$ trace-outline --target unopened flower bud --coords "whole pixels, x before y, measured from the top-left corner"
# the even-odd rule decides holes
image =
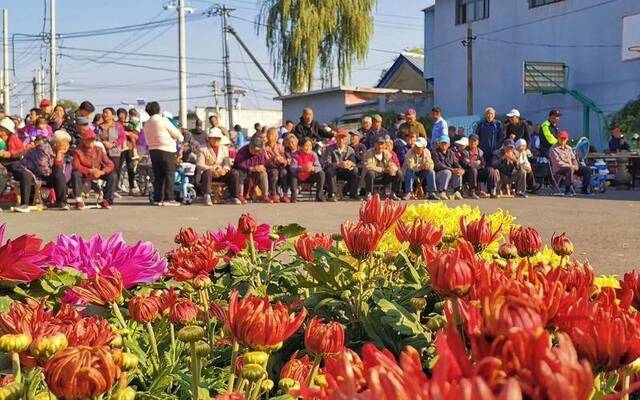
[[[553,250],[558,256],[562,257],[571,256],[574,252],[574,248],[573,244],[569,238],[567,237],[565,233],[561,233],[563,234],[557,236],[554,234],[551,241]]]
[[[31,399],[34,400],[53,400],[57,399],[55,395],[49,391],[43,391],[38,393]]]
[[[351,280],[356,283],[364,282],[365,278],[366,280],[366,275],[364,272],[360,271],[353,273]]]
[[[241,374],[242,378],[246,379],[251,382],[255,382],[263,378],[266,373],[262,366],[257,364],[247,364],[242,367]]]
[[[499,253],[500,257],[507,260],[512,259],[518,256],[518,252],[516,247],[514,244],[506,242],[501,245],[500,245],[498,253]]]
[[[192,282],[195,289],[207,289],[211,287],[213,283],[212,283],[211,279],[207,276],[206,276],[199,275],[194,278]]]
[[[59,351],[64,350],[68,345],[68,341],[65,335],[61,333],[58,333],[49,337],[42,337],[35,340],[31,343],[30,347],[30,351],[32,355],[38,358],[49,358]]]
[[[248,364],[255,364],[264,365],[267,363],[269,356],[266,352],[260,351],[252,351],[244,354],[243,359],[244,357],[244,362]]]
[[[274,381],[273,381],[269,379],[265,379],[267,380],[263,380],[260,386],[263,391],[269,392],[273,389],[274,385]]]
[[[130,335],[131,331],[127,328],[123,328],[121,329],[117,329],[116,332],[118,334],[122,336],[122,337],[126,337]]]
[[[16,400],[21,398],[25,393],[25,388],[23,384],[18,382],[13,382],[1,388],[0,389],[0,400]]]
[[[442,312],[444,310],[445,302],[446,301],[441,301],[434,304],[434,311],[438,312]]]
[[[204,357],[208,355],[211,350],[210,346],[205,342],[203,341],[197,341],[195,345],[195,351],[196,355],[200,357]]]
[[[121,363],[122,369],[126,371],[133,370],[137,367],[139,362],[138,357],[130,353],[122,353],[121,356]]]
[[[417,311],[422,311],[426,308],[427,302],[428,301],[424,298],[412,298],[409,300],[409,304]]]
[[[343,301],[347,301],[351,298],[352,294],[350,290],[344,290],[341,294],[341,298]]]
[[[124,346],[124,342],[122,336],[118,334],[116,334],[116,335],[110,344],[112,348],[117,348],[115,349],[121,348]]]
[[[129,387],[126,387],[126,388],[118,390],[117,392],[112,395],[111,400],[134,400],[136,396],[136,392],[133,388]]]
[[[427,328],[432,331],[436,331],[443,328],[445,326],[446,322],[445,318],[441,315],[435,315],[428,320],[426,324]]]
[[[31,339],[28,335],[24,334],[6,334],[0,337],[0,351],[7,352],[7,353],[14,352],[20,352],[24,351],[28,348],[31,343]]]
[[[257,224],[254,218],[250,214],[246,213],[241,215],[239,219],[238,226],[238,231],[244,234],[248,235],[256,232],[257,228]]]
[[[634,374],[636,374],[640,373],[640,358],[638,358],[627,366],[626,368],[631,372]]]
[[[335,233],[331,235],[331,239],[337,242],[343,240],[343,236],[342,235],[338,233]]]
[[[299,387],[299,383],[293,379],[289,378],[284,378],[279,381],[278,386],[281,391],[283,394],[287,394],[290,390],[294,389],[297,387]]]
[[[327,385],[327,380],[325,375],[323,374],[319,374],[314,377],[314,384],[317,386],[323,387]]]
[[[197,326],[186,326],[178,331],[177,336],[178,340],[186,343],[190,343],[195,342],[203,338],[205,334],[204,328]]]

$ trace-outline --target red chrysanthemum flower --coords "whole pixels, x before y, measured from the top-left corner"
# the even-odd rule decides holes
[[[543,244],[539,232],[533,228],[521,227],[518,228],[511,228],[509,236],[510,240],[516,247],[520,257],[529,257],[534,255],[543,249]]]
[[[120,370],[115,363],[108,347],[75,346],[60,351],[51,358],[44,370],[45,380],[50,391],[59,398],[66,399],[96,398],[109,390],[113,385],[120,374]]]
[[[175,243],[184,246],[188,247],[196,244],[199,240],[199,236],[197,232],[193,228],[189,227],[182,227],[179,232],[174,239]]]
[[[384,234],[384,230],[377,224],[358,222],[360,223],[355,224],[348,222],[341,225],[341,233],[345,244],[349,252],[354,258],[361,259],[368,257],[374,252],[375,252],[381,239]]]
[[[491,223],[484,214],[482,217],[478,220],[467,223],[465,216],[460,217],[460,229],[462,237],[467,241],[472,244],[476,252],[480,252],[496,240],[502,229],[502,224],[494,231],[492,231]]]
[[[0,280],[4,281],[23,282],[31,282],[45,275],[48,257],[48,247],[41,248],[42,240],[33,235],[24,235],[12,240],[8,240],[3,244],[6,225],[0,225]]]
[[[128,305],[129,316],[133,320],[140,323],[145,323],[150,322],[161,317],[161,306],[159,297],[155,296],[145,297],[139,296],[135,296],[129,300]]]
[[[241,215],[238,222],[238,231],[246,235],[252,234],[257,231],[257,225],[256,221],[250,213],[246,213]]]
[[[180,298],[170,307],[169,311],[168,318],[172,323],[185,325],[191,323],[196,320],[199,310],[197,306],[190,300],[185,298]]]
[[[552,237],[551,243],[552,245],[552,249],[557,255],[562,257],[571,256],[574,252],[574,248],[573,244],[570,239],[566,236],[566,232],[556,236],[555,233]]]
[[[305,331],[304,337],[305,347],[311,354],[326,357],[340,352],[344,350],[344,326],[338,322],[332,321],[325,324],[318,317],[313,317]]]
[[[399,242],[407,242],[412,250],[419,251],[424,246],[428,246],[434,248],[440,244],[444,233],[443,227],[437,230],[433,221],[426,222],[420,218],[413,221],[410,228],[404,221],[400,220],[396,223],[395,234]]]
[[[330,250],[333,245],[333,241],[331,236],[320,233],[318,233],[312,236],[304,232],[296,241],[294,246],[297,253],[300,257],[309,262],[316,261],[313,252],[317,249],[324,248],[322,249]]]
[[[424,247],[424,255],[427,267],[431,277],[431,284],[434,290],[443,296],[448,297],[460,297],[467,294],[475,282],[478,263],[475,252],[471,244],[459,238],[457,247],[434,252],[430,247]]]
[[[85,302],[97,305],[103,305],[121,301],[123,296],[124,284],[121,274],[117,271],[113,271],[108,274],[97,274],[90,278],[81,282],[80,286],[76,286],[71,289],[72,292]]]
[[[279,377],[281,379],[289,378],[301,383],[306,383],[313,368],[313,360],[311,360],[307,354],[299,358],[297,350],[292,355],[289,361],[286,362],[281,369]]]
[[[377,224],[384,233],[386,231],[392,226],[401,218],[407,206],[387,198],[383,203],[377,193],[370,200],[363,202],[359,212],[360,221],[364,224]]]
[[[198,277],[207,277],[215,269],[219,262],[220,254],[216,249],[214,244],[210,242],[204,242],[188,247],[181,247],[173,251],[169,257],[169,264],[168,275],[178,281],[187,281],[192,280]]]
[[[246,347],[259,350],[277,346],[292,335],[299,329],[307,314],[307,310],[303,308],[297,316],[289,312],[286,306],[278,302],[271,306],[268,296],[260,298],[250,294],[238,300],[238,291],[234,290],[230,297],[228,315],[226,325],[233,338]]]

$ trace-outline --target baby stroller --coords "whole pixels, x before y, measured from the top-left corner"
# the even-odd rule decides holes
[[[193,203],[197,196],[194,183],[193,185],[194,180],[196,165],[191,163],[184,163],[184,162],[178,165],[175,173],[174,186],[174,191],[176,196],[176,200],[182,202],[182,204],[189,205]],[[150,203],[153,203],[153,186],[149,184],[149,199]]]

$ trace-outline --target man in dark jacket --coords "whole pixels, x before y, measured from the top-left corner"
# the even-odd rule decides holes
[[[233,201],[236,205],[246,203],[241,190],[243,183],[251,176],[262,193],[262,201],[266,203],[273,203],[273,200],[269,198],[268,193],[269,193],[268,176],[267,170],[270,163],[266,155],[262,138],[258,135],[253,134],[250,143],[239,149],[236,155],[231,173],[235,182],[237,182],[236,188],[234,188]]]
[[[462,177],[465,171],[456,160],[454,153],[450,148],[450,139],[448,135],[443,135],[438,139],[438,143],[436,149],[433,153],[434,169],[436,172],[436,180],[437,188],[441,200],[448,200],[447,192],[449,187],[453,187],[453,192],[452,199],[458,200],[463,198],[461,193],[462,183]]]
[[[465,171],[464,177],[471,191],[471,197],[475,199],[486,196],[486,194],[480,190],[480,182],[485,181],[487,185],[487,190],[491,193],[491,197],[495,198],[497,196],[496,187],[499,180],[499,172],[490,166],[487,166],[483,151],[479,147],[479,137],[472,133],[469,137],[469,147],[463,151],[462,155],[461,164]]]
[[[342,128],[336,132],[336,143],[329,146],[325,149],[322,159],[323,168],[327,177],[327,190],[329,198],[334,197],[338,179],[346,182],[343,194],[347,194],[353,199],[357,199],[358,193],[358,186],[359,180],[356,155],[354,149],[347,144],[349,134],[346,129]]]
[[[479,122],[475,130],[475,134],[479,137],[479,147],[484,152],[486,164],[490,164],[492,156],[495,150],[499,149],[504,139],[502,123],[494,118],[496,114],[495,109],[490,107],[485,110],[485,119]]]
[[[519,155],[515,149],[515,143],[510,139],[506,139],[501,148],[495,151],[493,155],[493,167],[499,171],[500,175],[500,184],[505,185],[510,184],[516,186],[516,196],[526,198],[526,173],[520,166],[518,161]]]
[[[312,139],[314,143],[317,141],[324,139],[329,139],[333,137],[332,132],[327,132],[322,129],[319,124],[314,118],[313,111],[311,108],[304,108],[300,121],[296,126],[293,133],[294,133],[300,142],[304,138],[308,138]]]

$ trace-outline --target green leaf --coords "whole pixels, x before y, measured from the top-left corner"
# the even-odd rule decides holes
[[[8,296],[0,296],[0,314],[2,314],[8,312],[14,300]]]
[[[300,225],[296,223],[285,225],[277,225],[274,227],[274,231],[277,235],[282,236],[287,239],[293,238],[301,235],[308,230]]]
[[[384,315],[381,319],[384,323],[391,327],[396,331],[401,334],[409,336],[421,335],[424,334],[424,328],[416,318],[415,314],[410,312],[400,305],[392,301],[385,299],[378,299],[377,303]]]

